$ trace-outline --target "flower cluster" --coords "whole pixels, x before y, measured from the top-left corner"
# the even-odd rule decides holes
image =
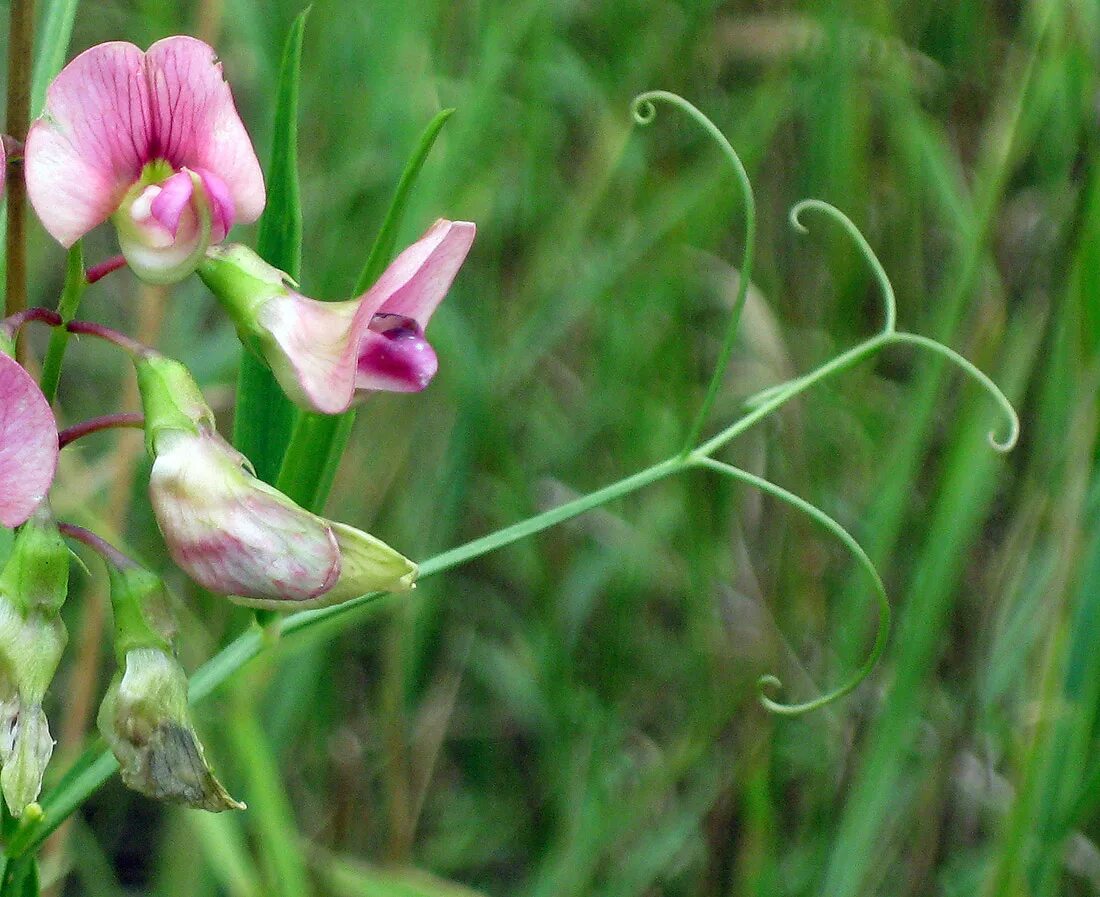
[[[53,312],[35,308],[0,321],[0,525],[15,532],[6,561],[0,562],[0,790],[11,814],[19,816],[37,799],[53,744],[42,703],[67,641],[59,613],[68,591],[69,554],[63,537],[73,538],[100,554],[110,573],[117,671],[101,704],[98,727],[118,759],[125,784],[147,795],[214,811],[241,807],[212,775],[188,712],[186,674],[176,658],[172,603],[160,578],[87,529],[54,519],[49,497],[62,448],[80,435],[123,422],[143,425],[150,458],[149,499],[169,556],[197,585],[244,605],[276,610],[324,607],[377,591],[403,592],[415,587],[417,565],[369,533],[313,513],[256,476],[249,460],[222,437],[200,389],[185,366],[119,332],[88,321],[63,321]],[[440,220],[397,258],[366,293],[350,302],[318,302],[296,293],[292,280],[243,245],[220,245],[235,224],[257,221],[267,200],[261,169],[213,49],[195,38],[176,35],[143,50],[126,42],[96,45],[70,62],[50,85],[42,115],[31,127],[22,153],[28,197],[46,230],[66,248],[106,221],[114,224],[122,259],[103,263],[104,271],[125,264],[143,281],[171,285],[196,272],[230,314],[245,348],[267,364],[291,400],[308,411],[335,415],[372,390],[412,392],[426,388],[439,364],[424,331],[470,250],[476,228],[471,223]],[[143,412],[85,421],[59,434],[50,400],[16,357],[18,331],[31,320],[108,340],[127,352],[137,377]]]

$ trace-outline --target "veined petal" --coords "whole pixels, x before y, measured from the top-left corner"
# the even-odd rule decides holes
[[[375,312],[405,316],[414,319],[424,330],[436,309],[447,293],[471,246],[476,233],[476,225],[471,222],[440,220],[434,223],[418,241],[407,248],[395,259],[361,301]]]
[[[368,329],[371,310],[355,302],[319,302],[288,290],[265,302],[260,308],[258,318],[260,342],[264,356],[288,397],[299,404],[324,414],[337,414],[347,409],[354,395],[360,334]]]
[[[56,423],[48,402],[33,379],[14,359],[0,352],[0,523],[7,527],[15,527],[25,522],[45,497],[55,474],[59,451]]]
[[[257,220],[265,204],[263,176],[250,139],[238,114],[215,51],[202,41],[186,36],[174,36],[155,42],[145,54],[144,67],[149,86],[154,157],[164,157],[176,168],[185,167],[212,173],[225,184],[238,220],[248,223]]]
[[[213,433],[192,434],[178,431],[159,434],[148,488],[156,518],[174,561],[198,583],[216,593],[296,602],[312,598],[334,587],[341,570],[339,546],[327,522],[303,509],[281,493],[241,469],[238,454]]]
[[[46,230],[66,248],[114,213],[129,187],[136,181],[149,154],[152,131],[148,83],[144,74],[142,50],[127,42],[110,42],[93,47],[73,59],[49,86],[43,115],[30,127],[25,150],[25,174],[29,198]]]

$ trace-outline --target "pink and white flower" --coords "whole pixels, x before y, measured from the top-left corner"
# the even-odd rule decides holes
[[[161,39],[145,52],[125,41],[95,45],[71,61],[50,85],[43,114],[30,128],[25,149],[25,169],[29,198],[48,232],[67,248],[89,231],[112,217],[123,254],[137,275],[150,282],[169,283],[182,279],[195,269],[209,245],[222,241],[234,223],[256,221],[265,204],[264,180],[251,142],[240,119],[213,48],[187,35]]]
[[[440,220],[395,259],[371,288],[357,299],[344,302],[319,302],[299,294],[285,274],[269,265],[246,247],[234,244],[212,249],[197,273],[230,312],[246,345],[264,358],[289,398],[304,408],[331,415],[345,411],[356,399],[373,390],[415,392],[424,389],[438,370],[438,358],[423,332],[448,291],[472,244],[477,229],[472,222]]]
[[[215,432],[213,415],[186,368],[172,360],[151,352],[135,359],[146,420],[146,442],[154,459],[148,483],[153,512],[173,560],[197,583],[242,604],[283,610],[334,605],[373,591],[404,592],[414,587],[418,566],[374,536],[354,528],[313,514],[273,487],[256,478],[247,459]]]

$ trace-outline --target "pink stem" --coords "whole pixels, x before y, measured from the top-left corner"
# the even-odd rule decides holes
[[[93,284],[107,275],[120,268],[124,267],[127,263],[124,255],[117,255],[87,269],[85,276],[85,280],[88,285]]]
[[[60,532],[84,544],[94,550],[106,561],[115,567],[123,570],[135,568],[140,566],[98,535],[80,526],[64,522],[58,522],[58,528]]]
[[[150,351],[147,347],[126,335],[112,328],[92,322],[77,320],[73,320],[66,325],[68,331],[75,334],[93,336],[112,343],[134,356],[144,356]]]
[[[33,307],[16,313],[3,320],[0,324],[7,335],[13,339],[17,336],[24,325],[31,322],[40,322],[56,327],[62,325],[62,320],[56,312],[42,307]]]
[[[59,447],[63,448],[81,438],[87,435],[114,428],[144,428],[145,417],[139,413],[118,413],[94,418],[69,427],[59,433]]]

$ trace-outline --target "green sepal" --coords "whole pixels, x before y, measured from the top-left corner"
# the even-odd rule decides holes
[[[242,343],[265,364],[260,346],[264,335],[259,323],[259,315],[264,304],[273,297],[288,294],[288,286],[296,286],[290,275],[269,264],[250,248],[241,244],[228,244],[211,248],[197,271],[199,277],[233,320]]]
[[[11,553],[0,575],[0,596],[5,597],[22,616],[34,610],[46,614],[58,612],[67,597],[69,566],[69,552],[59,533],[48,504],[43,503],[17,531]]]
[[[145,438],[147,450],[152,457],[156,454],[158,439],[166,432],[182,432],[193,435],[215,428],[214,416],[188,369],[179,362],[152,351],[135,357],[134,361],[145,420]]]
[[[114,648],[117,661],[123,666],[127,652],[136,648],[154,648],[171,654],[175,627],[170,613],[168,597],[161,578],[141,567],[135,566],[123,569],[108,563],[111,601],[114,621]]]

